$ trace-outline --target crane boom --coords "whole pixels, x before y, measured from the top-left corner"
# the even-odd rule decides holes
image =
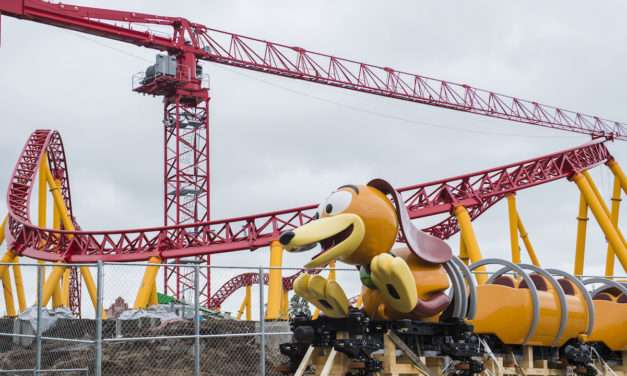
[[[0,5],[0,13],[10,16],[43,23],[163,51],[176,56],[180,67],[188,70],[190,82],[198,79],[194,75],[196,59],[292,78],[418,103],[522,123],[590,135],[594,137],[602,136],[627,141],[627,124],[493,92],[466,85],[405,72],[391,68],[373,65],[294,47],[209,28],[178,17],[166,17],[134,12],[120,11],[46,2],[39,0],[4,0]],[[171,27],[170,35],[161,35],[149,29],[150,25]]]

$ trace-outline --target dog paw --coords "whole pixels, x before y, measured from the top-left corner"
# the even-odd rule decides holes
[[[408,265],[404,259],[387,254],[380,254],[372,259],[370,266],[372,280],[383,297],[385,303],[398,312],[405,313],[411,312],[415,307],[418,301],[418,298],[415,279]]]
[[[293,286],[294,292],[315,306],[328,317],[335,318],[343,318],[348,316],[349,306],[349,302],[341,286],[336,281],[329,281],[325,278],[319,275],[303,274],[296,279]]]

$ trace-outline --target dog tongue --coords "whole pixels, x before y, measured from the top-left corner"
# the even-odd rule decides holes
[[[311,258],[311,260],[315,259],[316,258],[322,254],[327,250],[324,249],[322,250]],[[329,266],[327,265],[329,264],[322,266],[319,267],[322,268]]]
[[[313,256],[312,256],[311,260],[312,258],[312,260],[324,253],[327,250],[322,249],[321,251]]]

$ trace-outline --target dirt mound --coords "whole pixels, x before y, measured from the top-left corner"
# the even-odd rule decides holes
[[[161,322],[157,319],[139,319],[123,321],[107,320],[103,323],[103,337],[112,339],[117,337],[121,341],[104,342],[103,347],[103,374],[108,375],[144,375],[148,376],[169,375],[193,375],[194,359],[194,339],[180,338],[155,339],[153,337],[194,335],[194,326],[192,321],[173,321]],[[237,334],[229,337],[205,338],[200,339],[201,367],[201,374],[209,376],[258,375],[260,367],[260,348],[259,337],[255,335],[256,329],[255,322],[228,320],[207,320],[201,322],[201,334],[206,335]],[[43,340],[42,369],[89,368],[92,372],[95,356],[93,344],[51,340]],[[20,369],[34,367],[35,342],[26,347],[12,341],[10,337],[0,337],[0,369]],[[46,332],[43,336],[81,340],[93,340],[95,331],[94,320],[63,320]],[[282,359],[278,353],[278,349],[267,347],[266,367],[268,375],[278,375],[276,368]],[[1,319],[0,326],[4,333],[11,331],[13,319]],[[131,337],[147,339],[124,341],[120,339]]]

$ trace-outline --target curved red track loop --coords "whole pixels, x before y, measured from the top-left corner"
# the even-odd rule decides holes
[[[36,130],[30,136],[22,150],[12,174],[7,196],[7,204],[10,214],[9,219],[7,237],[13,248],[19,253],[29,244],[40,242],[50,247],[64,248],[66,238],[58,236],[53,236],[53,231],[38,228],[34,231],[29,217],[30,200],[40,162],[44,152],[48,151],[48,163],[51,171],[55,178],[59,180],[61,185],[61,192],[66,206],[74,221],[72,208],[69,177],[68,173],[67,162],[61,137],[58,132],[47,130]]]
[[[242,273],[232,278],[222,285],[211,297],[208,304],[210,308],[218,308],[237,290],[244,287],[259,284],[259,273],[249,272],[251,273]],[[293,287],[293,284],[297,277],[305,271],[301,270],[288,277],[282,277],[283,288],[287,291],[291,291]],[[269,278],[269,273],[264,273],[264,284],[267,285]],[[311,274],[315,274],[320,273],[321,269],[316,269],[307,271]]]
[[[250,249],[266,246],[282,231],[300,226],[310,221],[315,214],[316,205],[214,221],[208,223],[109,231],[63,231],[39,228],[31,223],[28,214],[31,193],[40,159],[45,150],[49,151],[52,170],[62,181],[63,192],[67,205],[71,208],[69,183],[66,161],[60,136],[56,131],[37,130],[30,136],[15,167],[8,191],[9,223],[8,240],[18,253],[32,258],[73,263],[102,261],[143,261],[156,255],[167,258],[219,253]],[[509,193],[571,176],[573,172],[588,169],[606,162],[612,158],[604,144],[605,139],[598,139],[585,145],[532,159],[478,172],[402,188],[398,189],[403,195],[411,217],[418,218],[450,212],[455,205],[465,205],[474,219]],[[448,238],[459,230],[455,217],[450,216],[443,221],[425,230],[441,238]]]

